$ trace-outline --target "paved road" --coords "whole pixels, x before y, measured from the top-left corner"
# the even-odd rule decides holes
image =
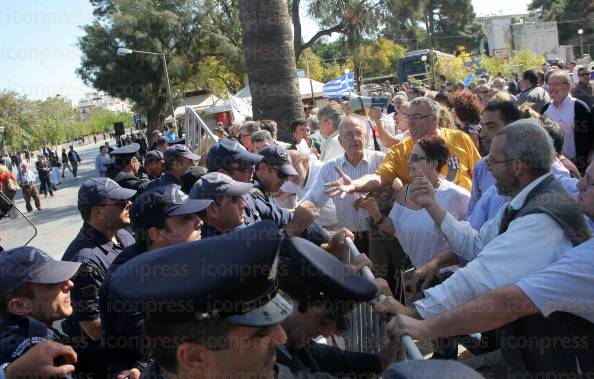
[[[70,172],[66,170],[66,177],[53,197],[41,198],[43,210],[26,213],[25,204],[19,191],[15,201],[18,208],[27,216],[37,229],[37,236],[28,244],[41,249],[57,259],[61,258],[66,248],[76,235],[83,223],[77,208],[77,196],[79,185],[89,178],[94,176],[94,161],[100,147],[105,141],[101,141],[96,144],[75,148],[83,161],[79,165],[78,178],[73,178]],[[0,236],[2,240],[1,244],[5,249],[22,245],[34,234],[34,230],[20,215],[15,221],[7,218],[0,220]],[[109,144],[115,144],[113,140]]]

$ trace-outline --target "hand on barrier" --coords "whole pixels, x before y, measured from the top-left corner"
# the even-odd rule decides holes
[[[376,286],[378,290],[376,297],[380,295],[380,294],[385,296],[388,297],[393,297],[393,294],[390,288],[388,283],[385,279],[379,278],[375,278],[374,283]]]
[[[348,254],[348,246],[346,243],[346,238],[354,239],[354,235],[349,229],[345,228],[340,228],[334,235],[328,249],[331,253],[333,255],[340,260],[343,261],[347,258]]]
[[[308,201],[303,201],[299,206],[295,208],[294,215],[293,219],[284,227],[289,237],[299,236],[308,227],[312,224],[319,215],[319,209],[312,202]]]
[[[324,184],[326,194],[331,197],[336,196],[344,197],[347,193],[351,193],[355,191],[354,185],[352,183],[352,179],[337,166],[335,165],[336,171],[340,174],[341,178],[335,181]]]
[[[426,329],[424,326],[425,320],[418,320],[401,314],[397,315],[387,324],[386,329],[394,339],[399,340],[402,336],[407,335],[415,339],[421,339],[431,337],[426,333]]]
[[[414,271],[412,276],[411,283],[412,288],[411,289],[412,293],[416,296],[420,295],[422,291],[428,288],[439,271],[439,265],[436,260],[431,260],[424,265]]]
[[[352,262],[348,265],[355,273],[360,273],[363,268],[366,267],[372,268],[373,264],[371,260],[364,254],[359,254],[358,256],[354,258]]]

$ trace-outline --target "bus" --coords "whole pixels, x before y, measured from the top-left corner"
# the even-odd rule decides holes
[[[418,50],[407,53],[404,57],[400,58],[397,63],[397,71],[398,83],[401,84],[409,80],[427,81],[427,74],[430,70],[429,50],[425,49],[423,50]],[[434,60],[437,61],[441,57],[453,57],[453,55],[434,50],[432,52]],[[423,60],[422,56],[426,56],[426,61]]]

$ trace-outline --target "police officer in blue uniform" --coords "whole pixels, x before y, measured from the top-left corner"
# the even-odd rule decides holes
[[[82,340],[77,346],[88,346],[77,350],[79,356],[87,353],[92,356],[96,354],[99,348],[101,333],[101,322],[99,310],[99,289],[107,273],[109,267],[115,258],[122,250],[135,242],[133,236],[124,228],[130,224],[129,214],[130,200],[137,192],[133,190],[123,188],[110,178],[91,178],[79,187],[78,198],[78,208],[83,219],[83,226],[76,237],[67,248],[62,258],[63,261],[83,263],[80,272],[74,279],[75,286],[72,292],[73,314],[62,322],[62,330],[73,339]],[[91,371],[96,369],[80,366],[82,370]]]
[[[2,271],[0,278],[0,370],[3,371],[5,365],[9,364],[40,342],[49,340],[68,344],[68,338],[55,329],[51,328],[53,322],[68,316],[72,313],[72,307],[70,299],[70,292],[73,286],[72,279],[81,267],[80,263],[72,262],[62,262],[53,259],[44,252],[36,248],[25,246],[1,252],[0,257],[0,267]]]
[[[222,173],[216,172],[209,172],[201,177],[193,186],[189,195],[191,199],[203,199],[213,201],[202,214],[205,223],[202,229],[202,237],[206,238],[225,233],[245,227],[247,218],[245,214],[245,204],[243,198],[254,186],[250,183],[239,182]]]
[[[187,146],[180,144],[175,144],[166,149],[163,153],[165,164],[165,171],[160,177],[151,181],[146,190],[151,190],[160,186],[175,185],[181,188],[182,184],[182,176],[198,163],[200,156],[199,156],[191,152]]]
[[[295,309],[292,315],[283,322],[283,327],[287,332],[288,340],[286,345],[278,349],[277,356],[278,362],[289,367],[297,375],[304,373],[315,375],[323,373],[338,377],[372,377],[380,374],[396,358],[394,349],[384,349],[382,358],[373,354],[345,351],[335,347],[316,343],[312,339],[320,335],[329,336],[333,331],[346,329],[347,323],[346,316],[357,304],[375,299],[377,289],[375,284],[356,274],[343,263],[309,241],[297,237],[291,239],[290,244],[283,244],[281,251],[282,260],[279,269],[279,287],[293,300]]]
[[[139,177],[140,173],[140,157],[139,153],[140,145],[136,143],[131,143],[133,144],[126,145],[114,150],[111,154],[114,161],[109,167],[107,172],[107,176],[112,179],[122,187],[134,190],[141,194],[145,190],[149,182],[147,178],[143,178]]]
[[[163,172],[164,168],[164,157],[162,152],[158,150],[151,150],[146,153],[143,165],[140,170],[142,176],[146,175],[149,181],[159,178]]]
[[[276,274],[278,248],[281,237],[277,227],[272,222],[261,222],[234,232],[198,241],[167,247],[149,254],[142,254],[127,262],[114,272],[109,284],[110,292],[119,298],[128,299],[139,306],[145,319],[145,328],[154,354],[154,364],[145,372],[146,377],[159,378],[174,376],[188,378],[232,378],[236,377],[273,378],[276,348],[285,343],[287,337],[280,324],[292,311],[292,305],[278,292]]]
[[[152,191],[145,192],[136,198],[130,210],[130,217],[137,241],[118,254],[111,265],[100,289],[99,297],[101,318],[103,333],[102,346],[108,350],[111,373],[117,373],[134,368],[141,370],[146,366],[148,352],[144,347],[144,324],[140,313],[127,310],[122,308],[122,301],[113,297],[110,291],[110,282],[112,274],[122,265],[131,259],[146,252],[164,247],[197,240],[201,237],[202,220],[198,217],[197,213],[202,211],[212,202],[208,200],[192,200],[176,186],[161,186]]]

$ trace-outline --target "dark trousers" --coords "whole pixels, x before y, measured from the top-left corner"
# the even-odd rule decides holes
[[[48,191],[53,197],[53,193],[52,184],[50,180],[50,176],[48,175],[44,175],[46,176],[39,175],[40,183],[40,193],[43,193],[46,197]]]
[[[74,177],[78,176],[77,175],[78,167],[78,162],[71,162],[72,168],[72,172]]]
[[[63,166],[62,175],[63,179],[65,176],[65,171],[67,167],[69,169],[71,173],[73,173],[72,168],[71,168],[69,163],[66,161],[67,162],[63,162]]]
[[[33,198],[35,205],[37,209],[41,209],[41,203],[37,190],[36,186],[34,184],[27,186],[25,186],[21,187],[26,206],[27,211],[31,212],[33,209],[31,205],[31,198]]]

